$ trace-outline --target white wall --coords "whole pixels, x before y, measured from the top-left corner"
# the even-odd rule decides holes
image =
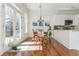
[[[28,13],[24,13],[24,18],[25,22],[24,20],[25,26],[24,24],[25,28],[24,29],[26,30],[23,30],[27,33],[28,33],[27,28],[28,30],[27,26],[28,28]]]
[[[2,4],[0,4],[0,48],[3,48],[4,38],[4,26],[3,22],[4,24],[3,20],[4,22],[3,17],[3,13],[2,15],[3,12],[2,7],[3,9]]]

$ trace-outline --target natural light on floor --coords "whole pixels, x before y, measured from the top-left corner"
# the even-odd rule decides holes
[[[38,50],[42,50],[42,46],[40,45],[33,45],[35,44],[39,44],[41,42],[26,42],[22,43],[19,47],[18,45],[18,49],[20,49],[20,51],[27,51]]]

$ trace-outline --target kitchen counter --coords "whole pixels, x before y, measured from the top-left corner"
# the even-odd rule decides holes
[[[74,49],[79,50],[79,45],[78,47],[79,43],[79,30],[54,30],[53,33],[53,37],[62,44],[66,47],[70,49]]]

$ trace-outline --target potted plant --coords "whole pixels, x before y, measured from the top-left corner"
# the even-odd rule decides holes
[[[14,42],[10,42],[8,45],[10,48],[11,49],[10,52],[14,52],[17,56],[20,55],[21,57],[21,53],[17,51],[19,51],[21,50],[17,48],[17,46],[16,42],[12,41]]]
[[[15,42],[11,42],[7,45],[13,50],[17,50],[17,44]]]

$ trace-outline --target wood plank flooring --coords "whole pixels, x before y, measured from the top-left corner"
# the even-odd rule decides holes
[[[65,47],[53,38],[51,38],[51,44],[48,40],[48,44],[46,46],[44,42],[42,45],[40,46],[42,46],[42,50],[29,50],[28,52],[28,50],[20,52],[21,54],[21,56],[79,56],[79,51],[74,50],[70,50]],[[16,56],[16,52],[6,52],[1,56]],[[25,42],[33,42],[33,40],[29,39],[27,40],[23,41]]]

